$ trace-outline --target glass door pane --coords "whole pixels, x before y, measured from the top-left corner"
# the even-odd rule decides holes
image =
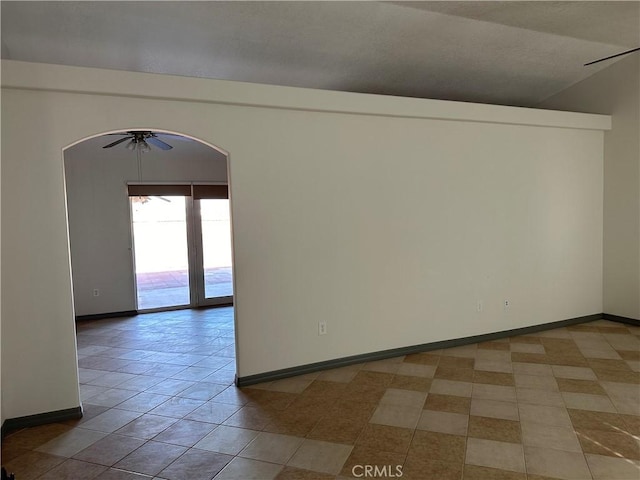
[[[186,211],[186,197],[182,196],[130,196],[133,230],[135,270],[138,310],[142,310],[191,305],[189,282],[189,265]]]
[[[228,301],[233,294],[232,271],[231,238],[231,229],[229,205],[229,199],[199,199],[201,226],[203,268],[204,272],[204,299],[226,297]]]

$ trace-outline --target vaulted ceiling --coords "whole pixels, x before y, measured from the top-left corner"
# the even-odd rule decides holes
[[[3,1],[1,5],[2,25],[2,57],[7,59],[211,78],[357,92],[526,106],[532,106],[620,59],[618,58],[584,68],[583,63],[640,46],[640,1],[617,2],[255,2],[61,2]]]

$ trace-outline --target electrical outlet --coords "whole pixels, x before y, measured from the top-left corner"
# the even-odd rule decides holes
[[[483,311],[483,302],[482,300],[478,300],[477,303],[477,312],[479,313]]]
[[[327,332],[327,323],[326,321],[322,321],[318,323],[318,334],[321,335],[325,335]]]
[[[503,304],[504,310],[508,310],[510,307],[510,301],[508,300],[504,300]]]
[[[93,289],[93,296],[96,297],[100,296],[100,290],[96,288],[97,289]]]

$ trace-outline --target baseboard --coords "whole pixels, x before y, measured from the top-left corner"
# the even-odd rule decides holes
[[[603,313],[602,316],[603,319],[617,322],[631,325],[636,326],[640,326],[640,320],[621,316],[613,315],[614,314]]]
[[[137,315],[139,313],[135,310],[128,310],[130,311],[125,311],[105,313],[85,315],[80,315],[75,317],[76,321],[98,320],[103,319],[123,317],[128,317]]]
[[[603,314],[599,313],[549,323],[485,334],[428,343],[362,354],[303,365],[289,368],[236,378],[236,386],[241,387],[263,382],[271,381],[304,374],[366,362],[375,361],[405,355],[430,351],[445,348],[450,348],[474,343],[483,342],[514,336],[533,333],[603,319]]]
[[[78,407],[26,416],[8,419],[3,422],[1,429],[1,437],[3,438],[12,431],[35,426],[46,424],[78,419],[82,418],[82,407],[78,405]]]

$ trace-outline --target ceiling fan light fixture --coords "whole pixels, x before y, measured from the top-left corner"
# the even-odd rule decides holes
[[[144,139],[139,142],[138,143],[138,147],[141,151],[142,153],[146,153],[151,151],[151,149],[147,142]]]
[[[125,147],[127,149],[133,151],[136,149],[136,143],[134,139],[133,139],[129,141]]]

